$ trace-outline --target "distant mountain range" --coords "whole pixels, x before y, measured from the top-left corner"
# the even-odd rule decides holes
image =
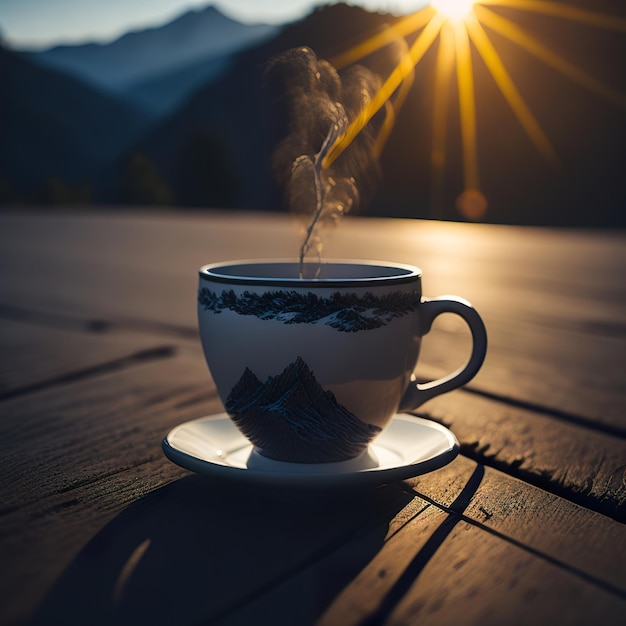
[[[228,206],[275,210],[283,208],[282,190],[277,184],[272,168],[272,153],[285,134],[289,121],[280,102],[282,96],[269,88],[263,75],[271,58],[292,48],[309,46],[322,58],[327,58],[359,40],[376,32],[385,24],[398,19],[388,14],[371,13],[355,6],[338,4],[317,9],[305,19],[285,27],[273,38],[259,45],[244,50],[236,56],[229,70],[212,82],[197,90],[183,105],[163,120],[134,147],[135,151],[147,156],[167,183],[177,203],[187,206]],[[125,155],[117,164],[119,177],[124,170],[129,155]]]
[[[225,71],[238,51],[270,36],[278,30],[276,26],[239,24],[210,6],[203,10],[192,11],[161,27],[130,33],[109,44],[62,46],[36,52],[13,52],[0,46],[0,127],[2,134],[0,145],[0,202],[117,201],[119,188],[131,187],[130,200],[169,202],[172,196],[155,178],[150,164],[139,156],[129,182],[111,179],[112,164],[140,138],[155,121],[180,105],[199,85],[203,86]],[[135,178],[139,185],[151,185],[150,197],[133,192]]]
[[[147,126],[146,117],[133,107],[113,96],[104,94],[61,72],[44,68],[14,53],[0,47],[0,136],[0,201],[19,200],[29,202],[79,200],[84,202],[92,197],[94,175],[138,139]]]
[[[41,65],[63,71],[101,90],[122,96],[150,112],[161,114],[170,110],[197,86],[208,82],[227,67],[231,55],[244,48],[269,38],[279,30],[276,26],[261,24],[247,25],[228,18],[211,5],[203,9],[193,10],[162,26],[126,34],[111,43],[57,46],[47,50],[25,53],[28,57]]]
[[[190,13],[161,28],[129,34],[106,46],[93,45],[56,48],[42,53],[16,54],[0,48],[0,122],[3,140],[0,144],[0,202],[79,201],[89,196],[93,202],[150,204],[283,210],[283,195],[272,170],[272,155],[289,127],[279,94],[263,79],[269,58],[293,47],[310,46],[320,58],[330,58],[393,22],[395,16],[368,12],[355,6],[335,5],[314,10],[307,18],[281,28],[238,24],[212,8]],[[485,220],[502,223],[626,227],[626,119],[624,102],[626,76],[617,60],[625,57],[626,39],[623,33],[500,6],[497,14],[514,22],[550,50],[621,95],[621,104],[596,94],[495,32],[486,30],[524,100],[556,151],[556,164],[543,160],[496,84],[476,49],[472,49],[477,118],[478,169],[481,189],[490,203]],[[432,152],[433,90],[437,53],[435,45],[417,66],[413,85],[381,157],[381,184],[361,209],[363,214],[464,219],[455,208],[455,200],[464,185],[456,77],[451,76],[443,177],[439,194],[433,192]],[[621,0],[577,0],[577,6],[618,16],[624,12]],[[362,61],[384,77],[392,69],[383,51]]]

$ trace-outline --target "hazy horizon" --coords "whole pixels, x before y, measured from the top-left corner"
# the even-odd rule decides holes
[[[44,49],[58,45],[75,45],[83,43],[108,43],[131,31],[161,26],[191,10],[197,10],[212,5],[233,19],[247,23],[268,23],[275,24],[288,23],[305,16],[316,6],[337,3],[342,0],[290,0],[289,4],[281,0],[112,0],[106,3],[95,0],[0,0],[0,39],[13,49]],[[416,10],[428,4],[428,0],[350,0],[349,4],[358,5],[370,10],[385,11],[401,14]]]

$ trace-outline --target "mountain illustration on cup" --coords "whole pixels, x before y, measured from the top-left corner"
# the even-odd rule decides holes
[[[233,290],[224,290],[219,294],[203,286],[198,293],[198,301],[204,310],[219,314],[226,309],[244,316],[253,316],[263,320],[273,320],[288,324],[324,324],[342,332],[356,332],[376,329],[388,324],[394,319],[411,313],[417,309],[420,304],[420,293],[391,292],[378,297],[368,292],[363,295],[335,293],[328,297],[319,296],[313,293],[300,293],[296,291],[278,290],[257,294],[246,291],[238,296]]]
[[[303,359],[299,357],[279,375],[271,376],[264,383],[247,367],[225,401],[225,408],[239,429],[263,455],[280,461],[311,463],[343,461],[358,456],[381,430],[378,426],[364,423],[339,403],[332,392],[323,389]]]

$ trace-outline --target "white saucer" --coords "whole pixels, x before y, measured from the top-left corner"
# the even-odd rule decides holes
[[[261,486],[325,487],[365,485],[376,486],[431,472],[449,463],[459,454],[459,444],[453,433],[436,422],[406,414],[397,414],[383,431],[359,458],[337,463],[303,464],[274,461],[261,456],[237,429],[225,412],[182,423],[169,432],[162,442],[163,451],[170,460],[186,469],[222,480],[236,481]]]

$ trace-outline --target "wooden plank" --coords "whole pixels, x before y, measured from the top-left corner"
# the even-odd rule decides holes
[[[461,391],[430,402],[421,413],[452,427],[462,443],[466,452],[486,462],[503,468],[551,490],[623,519],[626,496],[622,476],[626,462],[626,443],[599,433],[589,432],[578,427],[559,423],[549,417],[513,407],[501,406],[479,397]],[[16,349],[15,341],[23,348],[24,352],[10,352],[18,360],[26,360],[29,367],[6,368],[17,381],[25,370],[31,375],[38,368],[50,377],[49,369],[62,378],[71,373],[83,374],[78,368],[96,362],[99,370],[136,363],[150,356],[168,358],[168,351],[125,353],[131,346],[142,347],[151,343],[143,336],[111,333],[105,336],[58,331],[51,332],[26,325],[7,324],[4,328],[6,343]],[[203,360],[198,351],[200,377],[206,376]],[[100,363],[106,356],[113,357],[111,361]],[[40,347],[34,358],[34,345]],[[28,330],[26,336],[18,331]]]
[[[280,498],[268,507],[266,494],[229,489],[202,478],[151,496],[150,490],[187,473],[163,458],[159,443],[167,430],[182,421],[221,410],[199,348],[188,346],[169,358],[140,364],[1,402],[4,419],[0,424],[0,471],[3,499],[0,515],[0,547],[6,566],[0,573],[0,590],[5,601],[0,609],[1,622],[21,621],[37,612],[42,621],[65,620],[75,607],[74,622],[88,621],[95,608],[117,620],[131,620],[136,610],[157,620],[168,612],[154,602],[155,592],[165,598],[177,584],[189,589],[189,582],[173,564],[176,558],[198,584],[198,604],[189,603],[190,621],[221,612],[239,601],[240,594],[252,594],[334,546],[341,544],[362,524],[381,515],[390,520],[412,497],[397,489],[386,490],[369,499],[346,502],[345,496],[320,510],[318,499]],[[142,590],[130,592],[121,605],[116,599],[119,578],[130,553],[148,537],[151,542],[150,556],[159,555],[148,570],[149,604]],[[228,560],[247,534],[254,563],[264,563],[261,575],[256,568]],[[285,540],[289,545],[282,560],[274,557]],[[212,604],[206,602],[206,588],[217,588]],[[206,546],[201,560],[188,562],[190,555],[198,556],[198,546]],[[207,563],[226,562],[225,566],[207,570]],[[217,544],[205,544],[206,535],[218,538]],[[180,618],[180,608],[173,604],[168,609],[176,612]],[[243,584],[245,571],[249,572],[248,588]],[[254,520],[254,530],[250,530],[250,515]]]
[[[600,623],[617,625],[622,623],[626,600],[587,583],[576,576],[505,541],[466,523],[447,518],[438,525],[434,531],[430,528],[416,540],[422,521],[419,517],[389,543],[394,543],[394,549],[385,549],[368,565],[367,579],[359,577],[352,585],[360,587],[351,602],[344,594],[318,624],[406,624],[410,623],[486,625],[515,624],[552,624],[556,623],[579,624]]]
[[[560,615],[554,623],[595,623],[594,618],[618,625],[626,598],[626,535],[621,524],[461,457],[445,468],[407,482],[416,496],[401,526],[389,525],[384,542],[357,576],[335,585],[331,574],[358,557],[364,547],[376,543],[373,532],[363,531],[344,545],[254,601],[239,608],[220,623],[232,625],[248,623],[253,617],[263,623],[288,624],[290,618],[298,623],[339,624],[362,624],[395,623],[471,624],[528,623],[528,606],[533,606],[533,623],[546,623]]]
[[[626,438],[626,388],[623,383],[623,373],[626,369],[626,336],[603,335],[580,327],[564,327],[555,322],[551,325],[539,325],[529,319],[487,319],[489,346],[486,360],[479,374],[468,386],[504,400],[521,401],[538,408],[544,407],[574,422],[584,422]],[[471,346],[467,331],[462,322],[452,316],[446,316],[424,340],[417,375],[426,380],[431,380],[447,374],[463,364],[470,352]]]
[[[327,256],[389,259],[421,265],[425,271],[424,288],[426,295],[456,293],[470,299],[484,316],[491,340],[487,361],[473,384],[476,388],[584,417],[626,431],[626,394],[620,374],[626,367],[626,288],[620,274],[626,262],[624,234],[571,232],[555,230],[428,222],[413,220],[353,219],[344,221],[326,244]],[[173,215],[120,214],[1,216],[0,259],[13,270],[2,274],[2,299],[22,308],[132,325],[152,323],[193,334],[195,327],[196,268],[205,262],[242,257],[297,256],[298,238],[289,219],[279,215],[215,213],[203,216],[182,213]],[[463,347],[458,343],[461,326],[448,320],[444,325],[448,332],[436,333],[425,343],[424,361],[445,370],[463,359]]]
[[[0,609],[0,621],[4,624],[17,624],[30,623],[40,604],[66,570],[93,538],[126,508],[136,501],[141,501],[152,491],[184,474],[181,470],[159,458],[97,479],[26,505],[12,512],[0,515],[0,548],[3,552],[4,566],[0,571],[0,594],[3,599]],[[63,617],[57,619],[57,623],[78,623],[70,617],[77,597],[66,604]]]
[[[0,361],[0,398],[11,397],[97,371],[121,367],[129,360],[138,360],[158,355],[160,350],[165,356],[171,345],[171,337],[161,338],[142,333],[120,332],[114,333],[84,331],[77,322],[74,328],[51,328],[30,323],[5,320],[0,323],[0,341],[3,357]]]
[[[103,525],[132,502],[146,496],[151,490],[187,473],[165,459],[160,448],[161,439],[176,423],[222,409],[199,348],[182,348],[158,358],[127,362],[125,366],[61,384],[0,402],[3,418],[0,422],[0,476],[2,503],[0,514],[0,546],[6,565],[0,573],[0,594],[4,599],[0,614],[2,623],[22,622],[33,611],[46,592],[80,550]]]
[[[346,222],[339,228],[332,248],[373,257],[381,255],[421,266],[424,271],[424,291],[427,296],[454,293],[468,298],[482,314],[488,330],[489,348],[485,364],[471,385],[478,389],[583,417],[626,432],[626,393],[622,372],[626,371],[626,284],[621,275],[626,262],[625,233],[593,232],[411,221],[379,221],[374,228],[366,221],[354,220],[346,230]],[[439,367],[437,373],[449,372],[452,366],[461,364],[468,352],[462,323],[450,316],[440,326],[444,332],[436,332],[424,342],[423,363]]]
[[[77,366],[56,378],[45,362],[29,368],[36,389],[1,402],[0,469],[3,496],[0,543],[6,566],[0,576],[6,621],[30,617],[45,594],[38,618],[67,617],[67,606],[76,606],[77,621],[87,621],[95,606],[113,621],[139,621],[149,606],[152,621],[174,618],[181,605],[168,599],[193,596],[189,620],[238,623],[273,615],[272,623],[315,616],[361,621],[370,615],[399,622],[514,623],[531,604],[538,612],[536,621],[611,622],[624,613],[626,551],[623,525],[520,481],[462,458],[438,472],[376,493],[376,497],[323,502],[316,498],[277,500],[265,493],[225,489],[195,477],[150,495],[151,490],[186,473],[164,460],[158,445],[163,434],[178,422],[222,409],[195,338],[196,269],[202,262],[236,256],[295,256],[289,221],[276,216],[95,216],[0,217],[0,261],[12,270],[0,276],[5,318],[22,309],[43,323],[82,321],[143,333],[148,352],[115,352],[120,335],[103,337],[102,353],[114,355],[107,361],[70,346],[63,359]],[[572,234],[526,229],[360,220],[343,224],[328,252],[415,262],[423,254],[429,294],[454,291],[473,300],[486,319],[492,341],[490,357],[473,385],[483,396],[457,390],[423,407],[455,430],[468,454],[586,504],[613,507],[616,518],[623,514],[623,441],[609,435],[623,427],[624,301],[622,236]],[[462,354],[462,340],[457,322],[445,320],[425,352],[425,368],[444,369]],[[21,370],[28,369],[33,355],[52,353],[56,334],[42,333],[43,346],[23,346]],[[522,403],[498,403],[483,394],[515,398]],[[171,344],[153,344],[154,337],[172,337]]]
[[[320,621],[320,625],[381,623],[476,624],[529,623],[528,606],[532,606],[532,623],[621,623],[626,602],[626,534],[623,526],[487,468],[485,472],[470,461],[460,458],[448,467],[410,482],[416,492],[435,504],[433,509],[426,509],[398,533],[389,539],[379,553],[353,582],[344,589]],[[443,501],[447,517],[439,507]]]
[[[195,403],[191,412],[187,405],[190,398],[206,403],[206,412],[223,410],[200,350],[200,346],[178,349],[156,357],[127,363],[127,367],[44,389],[39,392],[3,401],[0,428],[0,474],[2,478],[2,511],[11,511],[51,494],[65,492],[109,474],[161,457],[160,442],[167,431],[181,421],[202,415]]]
[[[2,302],[26,309],[118,323],[158,322],[164,325],[196,329],[197,268],[207,263],[242,256],[297,256],[297,242],[291,239],[291,225],[281,216],[264,216],[215,212],[203,217],[192,213],[145,213],[128,211],[123,213],[55,214],[37,214],[25,217],[18,214],[0,216],[0,261],[13,270],[0,276],[0,291]]]
[[[474,468],[469,477],[463,470],[462,488],[449,495],[453,500],[447,510],[418,498],[413,504],[413,516],[404,526],[387,533],[384,543],[358,575],[341,585],[332,584],[332,572],[356,557],[373,538],[364,532],[339,549],[223,619],[220,624],[235,625],[249,623],[252,619],[271,624],[315,623],[321,626],[339,624],[423,623],[434,624],[491,624],[528,623],[530,605],[533,623],[596,623],[620,624],[626,602],[626,588],[624,574],[624,543],[620,525],[491,470],[488,483],[470,461],[464,460],[462,470]],[[517,482],[517,488],[526,492],[523,501],[543,505],[543,513],[535,518],[533,505],[526,510],[515,501],[506,506],[508,493],[503,495],[500,509],[492,512],[493,527],[474,522],[473,518],[487,498],[497,498],[498,487]],[[564,554],[578,562],[605,560],[620,586],[613,585],[601,567],[602,579],[597,579],[586,571],[559,559]],[[590,531],[580,543],[580,536],[557,532],[560,521],[574,525],[576,520],[584,522],[581,532]],[[495,529],[499,526],[513,526],[522,539],[517,539]],[[551,522],[547,537],[540,538],[545,522]],[[558,536],[558,546],[550,546],[550,536]],[[597,536],[604,540],[599,543],[600,557],[595,554]],[[445,490],[448,481],[440,480],[437,485]],[[616,554],[610,539],[619,546]],[[435,473],[421,479],[427,483]],[[453,474],[456,462],[449,466]],[[609,537],[602,534],[609,527]]]
[[[363,526],[392,518],[409,498],[397,489],[389,488],[372,494],[366,499],[335,500],[321,507],[319,500],[300,499],[295,501],[258,491],[225,490],[198,477],[191,477],[167,486],[130,506],[100,530],[72,559],[35,612],[36,622],[48,623],[67,619],[68,611],[74,624],[88,622],[95,613],[108,623],[215,623],[247,599],[262,595],[273,586],[344,543]],[[131,573],[125,566],[134,553],[141,556]],[[185,597],[183,604],[172,599]]]
[[[471,499],[463,509],[456,508],[465,519],[538,553],[572,571],[583,573],[601,585],[626,592],[626,527],[621,523],[524,482],[460,456],[451,464],[435,472],[406,481],[415,494],[445,511],[454,508],[467,486],[473,484]]]
[[[86,571],[86,562],[93,560],[94,546],[108,545],[120,528],[127,528],[125,519],[83,553],[77,553],[90,537],[85,529],[100,530],[103,519],[122,506],[128,496],[118,497],[110,479],[120,480],[129,496],[134,488],[126,473],[135,470],[139,497],[146,493],[142,480],[144,468],[150,481],[159,480],[154,463],[170,464],[161,457],[157,442],[168,427],[205,411],[218,410],[204,391],[205,366],[198,351],[187,348],[176,357],[70,385],[63,389],[48,389],[30,397],[5,401],[2,406],[13,408],[7,415],[16,422],[3,424],[3,436],[31,418],[29,430],[19,432],[7,447],[18,450],[24,458],[11,461],[19,465],[26,478],[17,492],[28,496],[2,518],[9,545],[2,548],[8,563],[19,562],[19,576],[10,577],[25,586],[20,592],[10,580],[6,597],[15,598],[12,611],[20,615],[33,609],[27,598],[41,596],[62,571],[70,572],[49,595],[49,611],[62,610],[68,597],[76,597],[77,581],[94,581],[102,568]],[[242,567],[241,561],[229,562],[233,547],[250,528],[250,514],[255,520],[253,538],[260,544],[261,563],[270,562],[284,541],[285,526],[277,527],[276,512],[272,507],[265,531],[258,530],[269,502],[263,494],[251,510],[251,495],[231,492],[239,509],[223,508],[223,501],[209,497],[202,520],[210,518],[214,532],[203,522],[194,536],[197,543],[208,532],[222,538],[235,528],[233,540],[221,542],[224,553],[207,553],[200,566],[206,569],[206,561],[228,563],[228,576],[219,568],[209,571],[209,578],[200,579],[205,590],[208,583],[226,582],[225,590],[234,590]],[[246,598],[262,596],[277,584],[336,550],[362,526],[352,517],[348,530],[343,525],[339,536],[334,533],[337,517],[330,509],[323,525],[318,518],[312,518],[310,533],[302,532],[306,522],[292,516],[293,502],[283,502],[280,517],[293,533],[287,553],[295,559],[286,571],[283,562],[262,579],[264,586],[255,587]],[[368,551],[360,544],[351,565],[323,592],[331,598],[380,550],[380,542],[397,531],[422,508],[414,503],[397,518],[378,520],[376,526],[363,534]],[[45,457],[50,451],[42,448],[51,434],[45,421],[57,415],[56,427],[67,432],[58,436],[69,445],[59,456],[56,439],[48,442],[56,457],[48,457],[40,468],[30,454],[29,443]],[[125,560],[133,550],[124,541],[109,569],[109,590],[115,587]],[[226,618],[240,601],[221,589],[211,607]],[[146,605],[142,589],[133,592],[122,610],[127,617]],[[42,567],[41,554],[57,542],[60,547],[30,584],[31,570]],[[171,545],[157,559],[162,575],[171,569]],[[159,518],[159,510],[140,517],[133,540],[146,530],[146,519]],[[378,509],[370,502],[364,510],[349,504],[348,511],[358,511],[361,522]],[[98,602],[111,602],[111,594],[104,599],[89,585],[78,588],[84,596],[90,589]],[[593,532],[585,534],[585,543],[595,550],[598,543]],[[324,540],[309,550],[311,533],[316,538],[322,527]],[[189,529],[190,510],[178,525],[182,534]],[[587,525],[573,518],[572,527],[597,528],[597,520]],[[198,593],[202,606],[194,605],[194,610],[207,610],[205,595]],[[111,407],[105,398],[119,397],[121,406]],[[2,472],[4,484],[14,482],[16,476]],[[88,502],[85,513],[78,516],[76,506]],[[76,433],[76,423],[84,422],[81,433]],[[192,502],[203,497],[194,490]],[[140,543],[132,544],[136,550],[146,538],[145,533]],[[32,485],[36,499],[25,487]],[[279,540],[271,533],[280,528]],[[249,564],[247,547],[244,569]],[[318,500],[313,502],[314,509],[320,509]],[[66,523],[72,517],[78,526]],[[118,444],[126,435],[127,445]],[[107,554],[101,547],[94,553]],[[185,555],[177,554],[186,564]],[[535,494],[526,499],[534,502]],[[222,514],[212,515],[217,508]],[[569,546],[561,546],[566,554]]]
[[[461,390],[431,400],[417,412],[422,416],[432,418],[450,428],[460,441],[462,452],[477,460],[501,469],[531,483],[620,520],[626,522],[626,440],[558,419],[553,416],[498,402]]]
[[[623,332],[624,290],[620,275],[625,258],[624,235],[611,233],[581,233],[555,230],[402,220],[364,219],[347,219],[328,238],[326,248],[328,256],[379,258],[419,264],[425,271],[425,294],[430,295],[455,292],[487,307],[491,314],[504,311],[507,317],[535,317],[566,326],[594,322],[596,330]],[[0,215],[3,236],[0,242],[0,253],[13,269],[2,277],[6,299],[30,294],[30,303],[35,305],[41,287],[45,293],[59,287],[58,297],[49,299],[51,304],[62,305],[64,301],[97,303],[107,310],[128,311],[122,300],[96,296],[112,287],[123,289],[137,274],[167,281],[174,276],[177,281],[190,279],[195,288],[196,268],[206,262],[228,259],[242,254],[253,257],[283,256],[297,258],[298,239],[290,219],[276,214],[212,212],[201,216],[182,212],[174,214],[117,213],[21,215]],[[72,293],[44,277],[64,277],[63,283],[81,282],[88,291]],[[151,303],[156,295],[150,292],[141,290]],[[117,269],[116,282],[111,282],[110,272]],[[46,272],[33,270],[44,266]],[[27,273],[34,282],[25,281]],[[92,280],[99,275],[105,280]]]
[[[330,500],[321,508],[319,499],[291,498],[261,491],[229,490],[198,476],[186,477],[162,488],[158,487],[185,473],[162,459],[103,478],[61,496],[50,496],[42,503],[32,504],[2,520],[6,532],[0,539],[6,565],[0,574],[0,588],[5,599],[0,611],[3,623],[15,623],[37,615],[36,623],[91,623],[94,613],[115,624],[133,620],[163,623],[195,623],[229,610],[247,596],[253,595],[343,543],[363,525],[390,518],[412,498],[394,487],[378,492],[365,499]],[[127,578],[121,577],[128,559],[148,539],[150,545],[144,562]],[[188,594],[188,602],[160,604],[156,599]]]
[[[153,489],[185,473],[162,458],[106,475],[30,504],[3,517],[0,544],[6,566],[0,573],[0,587],[4,600],[0,613],[3,623],[20,622],[35,616],[34,623],[90,623],[95,613],[108,622],[193,623],[210,619],[237,606],[242,599],[259,593],[343,543],[365,524],[384,524],[412,498],[396,488],[382,489],[359,498],[348,495],[328,500],[281,493],[227,488],[201,477],[189,477],[152,492]],[[149,548],[142,563],[128,577],[122,576],[129,559],[147,540]],[[157,599],[188,595],[188,602],[160,604]],[[162,409],[155,406],[154,413],[158,417]]]
[[[218,622],[223,626],[239,626],[255,620],[259,623],[286,626],[290,624],[344,625],[367,623],[367,618],[378,605],[388,584],[392,584],[394,574],[398,575],[443,520],[446,516],[421,500],[405,528],[410,529],[411,547],[393,540],[400,533],[390,533],[386,527],[364,528],[336,550],[286,579],[263,595],[247,603],[242,603]],[[382,552],[389,561],[389,566],[383,570],[375,569]],[[350,566],[354,562],[360,563],[360,571],[352,572]],[[366,572],[367,576],[366,584],[360,584]]]
[[[440,527],[448,515],[417,497],[408,504],[389,492],[375,501],[361,496],[337,501],[277,498],[265,492],[222,491],[198,477],[175,484],[131,506],[105,526],[66,565],[64,574],[48,594],[37,615],[48,620],[66,613],[70,598],[83,597],[86,603],[75,605],[78,620],[97,608],[101,614],[121,621],[142,615],[158,622],[185,616],[185,621],[218,619],[220,624],[243,623],[253,615],[270,623],[309,623],[329,606],[326,623],[360,623],[370,609],[375,610],[401,577],[409,578],[433,546],[443,550]],[[516,574],[511,578],[509,569],[495,580],[470,575],[471,563],[460,574],[474,580],[475,593],[469,612],[498,603],[494,590],[499,584],[511,605],[511,613],[500,613],[486,623],[509,623],[524,600],[517,595],[537,592],[539,617],[562,609],[567,623],[580,607],[576,604],[568,609],[561,593],[579,594],[605,617],[621,605],[619,596],[603,588],[602,581],[591,583],[570,563],[556,563],[562,554],[578,553],[556,545],[557,559],[550,560],[550,553],[536,555],[546,519],[576,528],[588,513],[580,508],[572,520],[571,504],[544,496],[543,516],[533,519],[537,490],[532,490],[524,499],[531,511],[520,505],[520,497],[506,505],[510,493],[504,492],[499,510],[492,506],[492,523],[509,525],[530,535],[529,545],[494,535],[476,537],[465,531],[453,551],[458,562],[463,554],[471,560],[478,546],[495,539],[508,545],[494,550]],[[616,578],[623,583],[624,555],[614,537],[612,545],[596,531],[611,520],[593,514],[590,520],[571,539],[586,556],[599,552],[598,561],[605,559],[609,572],[617,566]],[[483,517],[480,501],[501,491],[500,474],[490,469],[491,483],[485,478],[464,511],[466,518]],[[71,542],[72,526],[83,501],[82,497],[73,507],[56,507],[62,544]],[[124,563],[149,538],[148,548],[117,601],[115,592]],[[551,595],[524,585],[511,591],[505,588],[512,578],[526,579],[525,570],[542,577],[532,582],[537,587],[545,580]],[[184,607],[156,603],[153,598],[186,590],[191,600]],[[457,578],[449,560],[444,560],[426,580]],[[113,488],[85,487],[92,507],[99,489],[105,491],[104,503],[117,507]],[[439,607],[433,623],[444,623],[450,616]],[[42,532],[37,520],[30,522],[34,538]],[[566,532],[559,536],[560,543],[570,535]],[[490,551],[484,561],[497,558]],[[411,528],[409,536],[396,540]],[[542,538],[550,548],[550,536]],[[520,515],[529,523],[520,525]]]

